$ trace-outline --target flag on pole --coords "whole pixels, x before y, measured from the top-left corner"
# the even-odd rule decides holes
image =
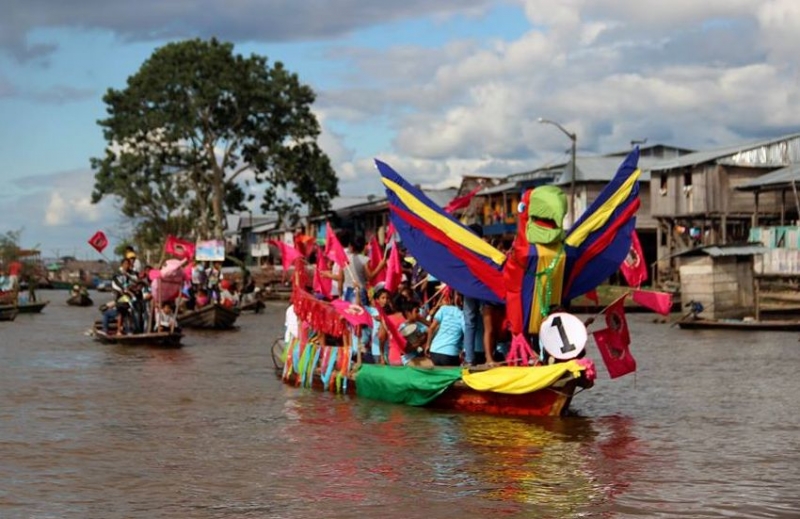
[[[648,308],[662,315],[668,315],[671,311],[673,303],[673,297],[671,293],[655,291],[634,290],[632,296],[633,301],[640,305]]]
[[[88,242],[97,252],[102,254],[103,250],[108,246],[108,240],[105,234],[101,231],[97,231],[88,241]]]
[[[383,250],[380,245],[377,236],[373,235],[368,245],[369,251],[369,256],[368,265],[373,272],[383,259]],[[384,266],[380,271],[375,274],[370,283],[374,285],[385,281],[386,273],[386,267]]]
[[[643,282],[647,280],[648,275],[644,257],[640,242],[637,234],[634,228],[631,234],[631,245],[627,256],[620,267],[621,272],[625,278],[629,286],[636,288],[640,287]]]
[[[288,273],[289,269],[296,259],[304,257],[297,249],[296,249],[290,245],[278,240],[271,239],[266,242],[278,248],[280,252],[283,271],[284,273]]]
[[[387,265],[384,288],[390,292],[394,292],[398,287],[402,279],[402,267],[398,247],[398,246],[395,242],[391,247]]]
[[[629,349],[630,341],[630,336],[624,311],[624,302],[628,294],[626,294],[610,305],[604,312],[607,327],[592,333],[602,358],[611,378],[616,378],[636,370],[636,362]]]
[[[165,252],[181,259],[193,259],[195,255],[195,244],[187,240],[184,240],[168,234],[165,244]]]
[[[332,228],[330,222],[326,222],[326,238],[324,254],[341,268],[345,268],[349,262],[346,253],[339,240]]]
[[[332,279],[321,276],[321,271],[328,270],[327,259],[325,255],[324,255],[321,247],[318,246],[316,267],[314,271],[313,280],[313,288],[314,292],[320,294],[327,299],[331,299],[332,285]]]
[[[473,198],[484,186],[481,184],[475,188],[467,194],[460,197],[455,197],[444,207],[444,211],[451,213],[455,211],[469,206],[470,203]]]

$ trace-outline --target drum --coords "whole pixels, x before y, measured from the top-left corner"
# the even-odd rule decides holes
[[[405,351],[406,353],[413,352],[421,353],[424,348],[427,337],[426,333],[422,329],[417,323],[407,323],[400,330],[401,335],[405,338],[406,344]]]

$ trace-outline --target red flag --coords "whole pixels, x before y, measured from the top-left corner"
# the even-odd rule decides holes
[[[584,295],[589,300],[595,303],[596,306],[599,306],[600,302],[599,301],[599,296],[596,289],[592,289]]]
[[[631,235],[631,246],[628,255],[620,267],[620,269],[629,286],[636,288],[640,287],[643,282],[647,280],[647,268],[638,236],[634,228]]]
[[[349,262],[344,249],[339,241],[330,224],[330,222],[326,222],[326,240],[324,254],[341,268],[345,268]]]
[[[385,243],[389,243],[395,233],[395,229],[393,223],[389,221],[386,232]]]
[[[371,327],[373,322],[372,317],[362,306],[339,299],[333,301],[331,303],[338,313],[353,326],[362,326]]]
[[[668,315],[671,311],[673,303],[671,293],[654,291],[634,290],[632,297],[633,301],[640,305],[648,308],[662,315]]]
[[[271,239],[266,242],[273,245],[279,249],[281,256],[282,266],[284,273],[287,273],[296,259],[304,257],[296,248],[281,241]]]
[[[189,241],[177,238],[171,235],[168,235],[165,244],[165,252],[181,259],[193,259],[195,254],[195,244]]]
[[[299,233],[294,235],[294,244],[295,248],[299,251],[306,257],[310,256],[313,249],[313,245],[314,237],[305,234]]]
[[[332,287],[332,279],[323,277],[320,272],[328,269],[327,261],[322,251],[321,247],[318,247],[317,254],[317,261],[313,279],[313,288],[314,292],[321,294],[327,299],[330,299]]]
[[[108,244],[108,240],[105,234],[101,231],[97,231],[88,241],[88,242],[98,253],[102,253]]]
[[[636,370],[636,362],[629,349],[630,337],[624,310],[624,301],[627,294],[607,307],[604,312],[607,328],[592,333],[611,379],[616,378]]]
[[[385,284],[384,288],[390,292],[394,292],[398,287],[402,279],[402,267],[398,247],[396,243],[391,246],[391,249],[387,263],[387,268],[385,278]]]
[[[459,209],[467,207],[470,203],[472,199],[484,186],[481,184],[467,194],[460,197],[456,197],[451,200],[444,208],[445,212],[451,213]]]
[[[383,251],[376,236],[373,236],[370,241],[368,246],[369,250],[369,256],[368,265],[371,271],[374,271],[383,259]],[[380,271],[375,274],[370,283],[374,285],[385,281],[386,273],[386,267],[384,266]]]

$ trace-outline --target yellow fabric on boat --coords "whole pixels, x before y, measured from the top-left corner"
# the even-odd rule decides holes
[[[567,362],[544,366],[530,367],[498,367],[479,372],[471,372],[464,370],[462,374],[462,380],[468,387],[480,391],[489,391],[510,394],[523,394],[533,392],[550,386],[568,372],[577,377],[585,368],[576,361],[572,360]]]

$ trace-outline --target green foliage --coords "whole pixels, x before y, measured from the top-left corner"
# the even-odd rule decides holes
[[[311,109],[316,94],[278,61],[271,67],[265,57],[235,55],[232,44],[195,39],[166,45],[154,52],[122,90],[109,89],[103,98],[109,117],[98,122],[108,143],[104,156],[90,159],[95,173],[94,204],[109,195],[118,198],[122,214],[139,222],[136,241],[161,241],[169,233],[202,238],[221,237],[225,211],[243,211],[247,197],[241,184],[253,182],[265,185],[261,209],[274,211],[289,219],[304,205],[313,213],[328,210],[330,199],[338,194],[338,183],[329,159],[315,143],[321,129]],[[277,196],[289,192],[291,196]]]

